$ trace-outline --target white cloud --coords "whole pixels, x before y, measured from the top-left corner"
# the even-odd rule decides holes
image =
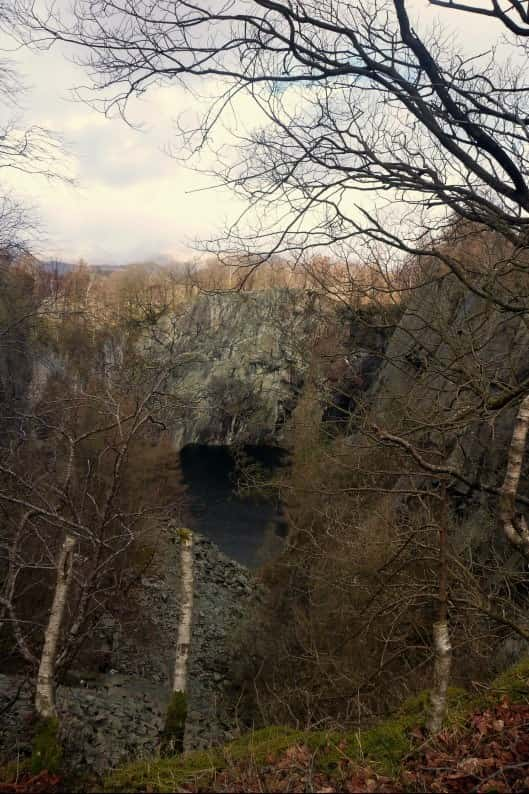
[[[194,255],[193,241],[219,233],[224,219],[240,210],[238,203],[227,190],[189,192],[213,184],[213,180],[195,172],[168,156],[165,150],[170,143],[175,118],[190,99],[179,86],[153,89],[148,97],[132,104],[131,120],[142,129],[133,129],[118,118],[109,119],[84,104],[74,100],[71,88],[83,82],[81,69],[64,58],[60,52],[35,52],[24,49],[12,55],[29,88],[22,101],[25,124],[40,124],[62,135],[66,143],[78,185],[73,187],[15,173],[3,174],[2,183],[38,210],[44,235],[39,242],[39,250],[46,255],[70,259],[83,258],[96,263],[108,262],[121,263],[158,254]]]

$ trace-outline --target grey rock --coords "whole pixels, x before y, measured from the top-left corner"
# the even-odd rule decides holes
[[[168,385],[168,390],[176,397],[173,430],[176,447],[181,448],[190,443],[215,444],[277,444],[280,440],[285,421],[294,406],[310,362],[313,343],[321,329],[335,313],[334,303],[302,290],[269,289],[255,292],[201,295],[185,307],[181,316],[164,318],[160,323],[160,337],[173,339],[175,377]],[[161,354],[160,348],[150,335],[142,341],[143,352],[152,360]]]
[[[76,686],[61,686],[58,690],[58,708],[65,730],[66,757],[73,769],[82,769],[100,774],[127,760],[156,753],[168,703],[179,616],[179,544],[167,537],[163,552],[163,565],[155,587],[142,588],[138,594],[140,614],[155,618],[147,627],[149,631],[142,635],[146,620],[138,621],[135,610],[132,624],[123,631],[113,650],[112,667],[120,672],[95,677],[92,689]],[[233,712],[237,694],[229,697],[231,662],[227,641],[258,590],[249,571],[225,557],[212,543],[197,534],[194,542],[196,567],[194,626],[189,669],[188,716],[185,739],[185,748],[205,747],[227,741],[236,727]],[[15,713],[0,725],[0,754],[11,752],[13,747],[30,749],[23,718],[31,709],[31,688],[26,687]],[[17,677],[0,675],[0,708],[19,683]],[[211,576],[210,572],[229,571],[228,576]],[[200,559],[208,559],[207,567],[197,564]],[[246,582],[250,592],[241,589],[241,582]]]

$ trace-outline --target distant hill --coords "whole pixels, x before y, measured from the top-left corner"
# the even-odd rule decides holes
[[[88,265],[88,269],[93,272],[102,275],[108,275],[116,271],[125,269],[128,265],[108,265],[103,264],[99,265]]]
[[[51,259],[49,260],[41,260],[39,263],[40,267],[49,272],[54,272],[63,275],[75,269],[78,265],[78,263],[73,263],[60,260]],[[87,265],[88,269],[93,272],[103,275],[108,275],[118,270],[120,270],[127,266],[105,264],[99,265]]]
[[[62,275],[74,269],[75,265],[71,263],[66,262],[59,260],[49,260],[43,261],[39,261],[39,266],[43,269],[47,271],[57,273],[60,275]]]

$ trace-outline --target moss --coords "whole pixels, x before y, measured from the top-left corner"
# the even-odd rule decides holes
[[[495,705],[504,697],[514,704],[529,704],[529,657],[526,657],[500,674],[477,695],[468,696],[466,713],[483,710]]]
[[[317,733],[310,733],[306,735],[305,743],[314,754],[314,767],[317,771],[333,777],[338,771],[344,759],[356,758],[356,743],[354,734],[341,734],[334,732]]]
[[[33,750],[30,764],[32,773],[37,774],[46,769],[51,774],[55,774],[60,771],[63,751],[59,736],[59,722],[57,718],[51,718],[42,720],[37,724],[33,744]]]
[[[414,746],[413,728],[425,727],[430,711],[430,692],[426,690],[406,700],[392,718],[368,730],[343,733],[328,731],[301,731],[282,726],[272,726],[246,734],[217,751],[192,753],[140,762],[116,770],[105,782],[105,791],[138,791],[167,792],[177,790],[192,780],[199,781],[203,787],[213,782],[216,775],[234,762],[249,760],[258,764],[265,763],[270,756],[279,756],[294,745],[305,745],[312,751],[314,770],[338,777],[343,761],[367,763],[387,775],[397,775],[401,763]],[[464,721],[473,710],[506,695],[513,701],[529,701],[529,658],[501,675],[492,683],[485,696],[480,696],[480,702],[464,690],[457,688],[449,688],[447,725],[456,726]]]
[[[26,758],[12,761],[0,766],[0,784],[13,784],[17,783],[20,777],[30,772],[31,766],[30,759]]]
[[[406,727],[411,728],[415,726],[421,727],[425,727],[429,718],[431,709],[431,690],[423,690],[423,691],[405,700],[397,712],[397,716],[406,723]],[[464,689],[456,687],[449,687],[447,694],[447,707],[446,724],[452,725],[460,721],[461,718],[465,716],[472,702],[469,693]]]
[[[406,699],[393,717],[367,730],[350,732],[346,734],[314,734],[315,738],[306,742],[314,749],[320,748],[319,756],[315,761],[315,766],[322,771],[330,773],[339,767],[341,762],[346,758],[350,760],[367,761],[384,773],[392,775],[396,773],[403,758],[412,750],[414,742],[412,729],[425,727],[430,714],[430,690],[425,691]],[[471,699],[465,690],[451,687],[448,692],[448,705],[447,724],[458,723],[467,714]]]
[[[162,736],[162,746],[165,754],[170,751],[175,752],[182,752],[187,714],[187,698],[184,692],[179,691],[173,692],[167,710],[165,726]]]
[[[305,745],[312,751],[315,770],[329,774],[337,773],[343,760],[368,760],[384,771],[394,771],[400,760],[410,749],[411,744],[406,727],[407,723],[403,720],[384,723],[362,734],[354,733],[345,734],[329,731],[311,731],[305,732],[281,726],[272,726],[246,734],[217,751],[189,753],[168,758],[153,759],[135,763],[117,770],[105,781],[105,791],[142,791],[165,792],[177,790],[192,780],[200,780],[204,786],[212,781],[217,773],[233,763],[249,760],[260,765],[272,757],[277,757],[295,745]]]
[[[301,742],[308,734],[279,726],[274,726],[248,733],[219,750],[190,752],[170,757],[150,759],[125,766],[113,772],[104,782],[105,791],[135,791],[170,792],[177,790],[190,780],[200,780],[206,783],[214,778],[215,774],[226,768],[229,763],[250,759],[258,763],[264,762],[268,756],[282,753],[294,744]]]
[[[104,790],[110,792],[139,792],[143,791],[158,792],[175,792],[189,780],[210,780],[215,773],[225,768],[226,764],[221,753],[213,752],[195,752],[167,758],[158,758],[141,761],[131,764],[116,770],[104,781]]]
[[[411,744],[408,731],[410,717],[384,723],[368,731],[361,733],[356,732],[345,734],[329,731],[302,731],[280,726],[272,726],[246,734],[216,752],[204,753],[192,753],[135,763],[114,772],[105,782],[105,791],[143,791],[164,792],[176,790],[187,782],[200,778],[203,784],[210,782],[216,774],[233,763],[249,760],[257,764],[264,763],[270,757],[277,757],[294,745],[305,745],[313,752],[314,770],[332,775],[339,772],[342,761],[366,760],[386,772],[394,772],[401,758],[410,750]]]
[[[369,761],[373,762],[385,772],[391,774],[395,771],[401,760],[411,750],[412,742],[409,732],[409,725],[405,718],[385,722],[363,733],[358,732],[357,739],[362,756]]]
[[[507,696],[514,703],[525,703],[529,702],[529,657],[526,657],[520,662],[499,675],[491,684],[489,690],[489,698],[497,700],[499,696]]]
[[[281,753],[293,745],[302,742],[306,734],[291,728],[280,726],[269,726],[269,727],[248,733],[227,745],[225,753],[231,759],[235,761],[250,757],[258,762],[264,761],[268,756]]]

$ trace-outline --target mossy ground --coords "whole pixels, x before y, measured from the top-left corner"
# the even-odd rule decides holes
[[[526,657],[517,664],[500,674],[487,688],[481,698],[484,703],[497,701],[499,697],[506,696],[512,703],[525,704],[529,703],[529,657]]]
[[[0,767],[0,784],[10,784],[17,783],[19,779],[31,772],[31,768],[30,759],[25,758],[21,758],[9,762],[1,766]]]
[[[297,746],[303,746],[310,750],[314,769],[335,777],[338,781],[344,760],[351,764],[367,764],[386,775],[397,775],[405,758],[409,756],[417,745],[420,729],[425,726],[429,711],[429,692],[423,692],[404,702],[393,717],[368,730],[345,732],[313,731],[300,731],[286,727],[274,726],[252,732],[237,739],[223,748],[137,762],[117,770],[105,781],[105,791],[141,791],[164,792],[177,791],[184,786],[191,785],[201,790],[215,790],[215,777],[230,767],[245,761],[256,765],[263,764]],[[449,709],[447,721],[451,727],[463,725],[468,715],[478,708],[484,708],[506,696],[512,703],[529,703],[529,657],[498,677],[477,696],[460,689],[449,689]]]
[[[286,727],[274,726],[255,731],[243,736],[221,749],[208,752],[195,752],[169,758],[139,762],[116,771],[107,779],[105,789],[109,791],[142,791],[146,789],[162,792],[174,791],[189,781],[206,784],[213,783],[216,774],[237,763],[246,760],[258,765],[273,757],[279,756],[293,746],[302,745],[312,751],[314,770],[336,775],[343,760],[371,763],[387,773],[393,773],[404,756],[410,751],[412,744],[410,729],[425,721],[427,713],[427,694],[407,703],[405,708],[394,719],[386,721],[368,731],[356,731],[344,733],[331,731],[300,731]],[[458,691],[453,700],[461,696]]]
[[[60,737],[60,728],[58,719],[52,718],[38,721],[35,726],[33,740],[33,747],[31,757],[21,757],[0,766],[0,785],[11,785],[16,784],[21,780],[46,772],[53,776],[61,772],[63,757],[63,749]]]
[[[142,760],[115,770],[104,782],[104,790],[110,792],[134,791],[169,792],[181,790],[215,790],[215,779],[242,764],[252,765],[256,768],[269,764],[295,747],[305,747],[310,754],[312,768],[334,780],[339,788],[341,774],[357,765],[367,765],[383,775],[398,776],[406,762],[423,742],[419,739],[429,713],[429,692],[423,692],[406,700],[391,718],[367,730],[343,732],[329,731],[302,731],[287,727],[273,726],[251,732],[221,748]],[[452,729],[464,726],[471,714],[493,706],[505,698],[512,704],[529,704],[529,657],[500,675],[477,695],[456,688],[449,690],[449,712],[447,722]],[[57,720],[41,722],[36,731],[32,758],[8,764],[0,769],[0,783],[10,783],[45,769],[54,774],[60,769],[62,755]],[[179,725],[182,710],[180,702],[175,702],[168,714],[168,728],[173,716]]]

